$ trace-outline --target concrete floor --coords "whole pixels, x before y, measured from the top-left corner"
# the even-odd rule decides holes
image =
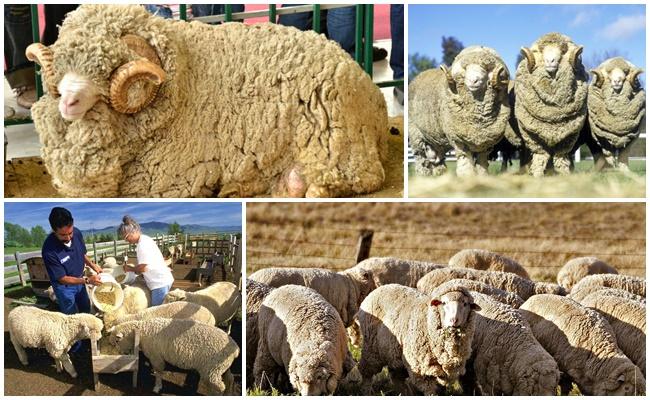
[[[10,159],[18,157],[39,156],[41,145],[35,130],[33,124],[24,124],[5,127],[5,131],[8,141],[6,159]],[[381,61],[375,62],[373,66],[373,81],[380,82],[392,80],[392,71],[390,68],[388,60],[390,56],[391,40],[380,40],[375,42],[375,46],[385,48],[389,53],[389,57]],[[393,87],[381,89],[387,104],[388,112],[390,117],[403,115],[403,106],[399,104],[393,95]],[[29,110],[17,106],[14,96],[6,80],[4,80],[4,105],[12,107],[16,112],[17,115],[29,115]]]

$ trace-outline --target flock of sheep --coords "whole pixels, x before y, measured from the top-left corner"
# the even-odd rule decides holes
[[[571,155],[583,144],[587,143],[594,157],[596,171],[608,165],[627,171],[631,144],[638,138],[640,125],[645,115],[645,92],[637,79],[642,70],[621,57],[610,58],[591,71],[594,77],[591,82],[581,60],[582,47],[561,33],[550,33],[542,36],[528,48],[522,48],[522,58],[513,81],[504,62],[493,49],[481,46],[468,47],[458,54],[450,68],[443,65],[440,70],[428,70],[417,76],[409,86],[409,137],[416,161],[416,173],[423,175],[440,175],[446,170],[445,161],[446,152],[453,149],[457,158],[457,175],[487,175],[489,153],[496,149],[511,152],[519,148],[522,167],[526,165],[533,176],[543,176],[548,168],[560,174],[569,174],[571,165]]]
[[[251,274],[246,281],[246,344],[247,386],[268,390],[273,388],[285,393],[297,392],[303,395],[335,394],[338,388],[354,386],[363,394],[374,394],[382,369],[387,368],[393,390],[401,394],[442,394],[459,385],[465,394],[500,395],[543,395],[568,394],[574,385],[585,395],[645,395],[645,279],[619,274],[615,268],[594,257],[572,259],[558,272],[557,284],[531,281],[524,267],[510,258],[483,250],[469,249],[454,255],[447,265],[390,258],[370,258],[349,269],[339,272],[313,268],[266,268]],[[347,342],[362,349],[359,362],[354,361]]]
[[[102,353],[112,355],[133,353],[135,330],[140,333],[140,349],[151,365],[155,379],[154,392],[159,393],[162,388],[162,373],[167,363],[180,368],[199,371],[199,392],[210,394],[227,394],[237,390],[229,368],[240,353],[238,345],[220,326],[224,326],[241,311],[241,295],[236,285],[229,282],[219,282],[198,291],[192,292],[176,289],[169,292],[162,305],[151,307],[151,294],[143,279],[139,278],[131,285],[124,286],[124,303],[115,310],[97,316],[82,313],[71,315],[48,311],[33,306],[19,306],[10,311],[8,317],[8,328],[11,341],[23,366],[29,364],[25,348],[45,348],[53,358],[58,372],[64,369],[75,379],[77,374],[68,352],[77,341],[87,339],[98,341]]]

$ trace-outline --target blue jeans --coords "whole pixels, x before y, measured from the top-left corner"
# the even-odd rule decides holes
[[[404,75],[404,5],[391,5],[390,10],[390,15],[391,35],[392,41],[390,59],[389,63],[393,72],[393,79],[403,79]]]
[[[341,8],[331,9],[327,10],[327,25],[326,29],[328,38],[335,41],[347,52],[352,55],[354,54],[355,31],[355,21],[356,11],[354,6]],[[308,30],[312,28],[313,12],[305,12],[296,14],[286,14],[279,17],[278,23],[287,26],[292,26],[304,31]],[[299,4],[290,4],[289,6],[295,6]]]
[[[225,5],[221,4],[191,4],[192,15],[195,17],[199,17],[217,15],[225,14]],[[232,4],[232,12],[235,13],[244,11],[244,4]],[[217,22],[213,24],[218,24]]]
[[[165,286],[151,290],[151,306],[155,306],[160,305],[162,304],[166,296],[166,295],[170,290],[170,286]]]
[[[153,4],[145,4],[145,9],[150,13],[156,16],[158,16],[166,19],[170,19],[173,17],[172,12],[170,8],[166,6]]]
[[[66,285],[55,283],[52,286],[58,302],[60,311],[68,315],[79,313],[90,313],[90,302],[85,285]],[[71,347],[70,352],[76,352],[80,350],[82,342],[78,341]]]

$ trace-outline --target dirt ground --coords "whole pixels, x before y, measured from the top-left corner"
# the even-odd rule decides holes
[[[7,317],[11,301],[26,296],[33,296],[31,289],[25,288],[4,296],[4,395],[46,395],[51,396],[72,395],[76,396],[89,395],[115,396],[122,395],[153,395],[154,377],[146,359],[141,352],[140,359],[137,388],[131,386],[132,375],[129,371],[114,375],[101,374],[99,380],[101,384],[98,390],[94,391],[90,351],[70,357],[79,375],[75,380],[65,372],[58,373],[51,358],[44,349],[26,349],[30,364],[26,367],[21,364],[10,340],[7,328]],[[169,371],[164,371],[162,395],[196,395],[199,379],[198,373],[194,371],[182,371],[168,366]],[[231,368],[236,380],[236,395],[241,391],[241,354]],[[233,324],[231,334],[241,348],[241,320]],[[88,340],[86,347],[90,347]]]

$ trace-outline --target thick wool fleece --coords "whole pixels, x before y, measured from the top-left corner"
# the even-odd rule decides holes
[[[252,386],[254,382],[253,371],[253,367],[257,352],[258,340],[258,322],[257,318],[258,312],[261,307],[263,301],[273,288],[265,284],[254,281],[248,278],[246,281],[246,359],[247,381],[247,387]]]
[[[471,269],[495,271],[508,272],[514,273],[526,279],[531,279],[524,267],[514,260],[505,256],[495,253],[480,249],[465,249],[460,251],[450,258],[448,263],[450,267],[471,268]]]
[[[589,275],[598,274],[618,274],[617,270],[605,262],[595,257],[580,257],[569,260],[560,270],[557,275],[557,280],[558,284],[564,287],[568,291],[583,278]]]
[[[274,24],[251,25],[232,23],[213,26],[198,22],[187,23],[153,17],[140,6],[84,5],[68,15],[61,29],[58,41],[52,46],[55,86],[65,73],[73,71],[92,80],[104,97],[80,120],[69,122],[63,120],[57,108],[58,100],[47,94],[33,106],[33,118],[42,143],[42,156],[59,192],[71,197],[181,197],[278,195],[342,196],[373,191],[379,188],[385,178],[382,163],[387,153],[387,112],[383,96],[367,75],[339,46],[320,35]],[[155,99],[148,107],[133,115],[120,114],[106,105],[110,74],[120,65],[138,58],[119,38],[127,33],[139,35],[155,48],[167,76]],[[129,93],[130,98],[143,95],[137,87]]]
[[[217,282],[203,289],[193,292],[188,292],[181,289],[176,289],[168,293],[164,300],[164,303],[170,303],[178,301],[184,301],[200,305],[208,309],[214,315],[216,325],[221,325],[228,321],[240,311],[242,299],[238,287],[230,282]]]
[[[434,288],[429,288],[423,293],[437,296],[441,293],[445,293],[451,289],[449,288],[461,286],[473,292],[480,293],[488,296],[494,300],[510,306],[514,308],[519,308],[523,304],[524,300],[516,294],[502,290],[481,282],[465,279],[452,279]]]
[[[597,274],[588,276],[582,279],[572,288],[571,293],[576,293],[588,287],[605,287],[625,290],[629,292],[646,298],[646,283],[645,279],[638,277],[626,275],[608,274]]]
[[[598,293],[603,296],[608,296],[619,297],[635,301],[642,304],[646,304],[646,300],[644,297],[634,294],[622,289],[617,289],[600,286],[588,286],[584,287],[577,291],[573,291],[566,296],[578,302],[582,302],[582,300],[593,293]]]
[[[352,271],[358,269],[362,269],[371,272],[376,287],[393,283],[415,288],[419,280],[430,271],[443,268],[443,265],[423,261],[411,260],[407,260],[390,257],[373,257],[362,261],[355,266],[346,271]]]
[[[130,321],[137,321],[146,320],[154,318],[158,318],[187,319],[205,323],[209,325],[215,325],[215,319],[211,312],[206,308],[200,305],[182,301],[151,307],[133,314],[122,315],[113,321],[105,321],[105,326],[107,330],[112,327]]]

